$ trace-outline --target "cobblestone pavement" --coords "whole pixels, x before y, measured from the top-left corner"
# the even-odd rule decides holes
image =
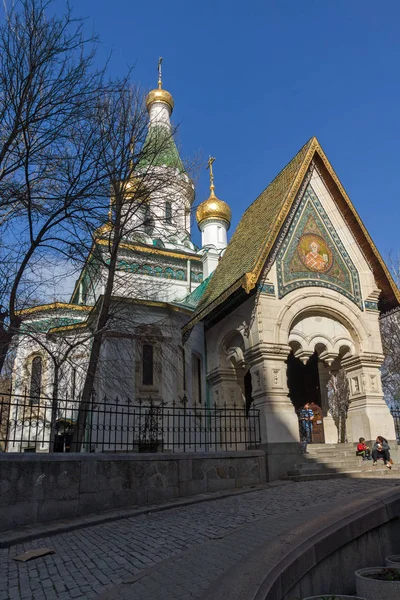
[[[260,490],[217,500],[114,521],[23,543],[0,551],[0,600],[67,600],[71,599],[126,600],[183,600],[201,597],[210,584],[243,556],[268,539],[310,519],[309,505],[320,514],[326,511],[342,497],[365,495],[399,482],[391,478],[382,480],[365,479],[351,480],[342,479],[296,483],[278,482]],[[13,561],[12,557],[30,549],[44,546],[54,548],[57,553],[24,563]]]

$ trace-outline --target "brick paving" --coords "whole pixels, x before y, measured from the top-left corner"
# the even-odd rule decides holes
[[[0,550],[0,600],[67,600],[71,599],[92,600],[183,600],[202,597],[210,584],[248,553],[267,540],[309,520],[311,504],[320,515],[344,497],[365,496],[386,486],[391,487],[399,482],[390,476],[385,480],[363,479],[342,479],[296,483],[280,481],[261,490],[208,502],[175,508],[84,528],[19,544]],[[13,561],[12,557],[25,551],[44,546],[54,548],[57,553],[24,563]]]

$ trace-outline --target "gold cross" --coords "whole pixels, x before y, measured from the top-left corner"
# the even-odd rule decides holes
[[[158,88],[161,89],[162,87],[162,63],[163,57],[159,57],[158,64]]]
[[[207,163],[207,169],[209,169],[210,173],[210,189],[212,194],[214,194],[214,188],[215,190],[214,182],[214,178],[212,166],[213,162],[216,160],[215,158],[210,156]]]

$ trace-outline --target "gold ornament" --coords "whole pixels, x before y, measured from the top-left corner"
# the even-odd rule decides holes
[[[231,219],[231,210],[227,203],[217,198],[215,194],[214,177],[212,167],[215,158],[210,156],[207,164],[207,168],[210,172],[210,197],[199,205],[196,211],[196,219],[199,226],[204,221],[208,219],[221,219],[227,222],[229,227]]]
[[[172,95],[166,90],[162,89],[162,74],[161,70],[162,58],[161,56],[158,63],[158,88],[153,90],[148,93],[146,100],[146,104],[148,111],[153,102],[162,102],[166,104],[170,107],[172,113],[174,106],[174,101]]]

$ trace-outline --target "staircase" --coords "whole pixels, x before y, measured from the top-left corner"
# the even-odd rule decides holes
[[[398,465],[394,464],[391,470],[385,467],[382,460],[378,460],[377,465],[373,467],[373,461],[363,461],[361,457],[355,455],[356,450],[354,444],[309,444],[307,449],[309,453],[301,456],[298,461],[281,479],[296,481],[301,481],[320,480],[334,478],[386,478],[390,477],[395,478],[399,477],[400,473]],[[397,463],[397,451],[391,453],[394,458],[395,463]]]

